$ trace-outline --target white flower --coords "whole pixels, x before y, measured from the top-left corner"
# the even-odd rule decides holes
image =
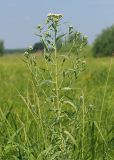
[[[46,16],[48,17],[52,15],[52,13],[50,13]]]
[[[49,17],[55,17],[58,18],[56,17],[61,18],[63,17],[63,14],[60,14],[50,13],[46,16]]]
[[[24,55],[27,59],[29,56],[29,52],[25,51]]]
[[[26,50],[24,54],[27,55],[29,54]]]
[[[29,49],[30,51],[34,49],[33,48],[32,46],[29,46]]]
[[[72,24],[71,26],[70,24],[69,28],[73,28]]]

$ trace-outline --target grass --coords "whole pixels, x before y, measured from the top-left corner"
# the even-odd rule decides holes
[[[113,110],[114,103],[113,99],[114,95],[114,73],[113,75],[114,67],[114,59],[108,58],[97,58],[87,57],[87,66],[85,71],[80,76],[73,85],[77,89],[74,91],[65,90],[66,102],[67,103],[62,106],[66,107],[66,111],[62,120],[62,127],[64,131],[63,137],[60,132],[59,138],[56,134],[58,131],[58,125],[54,117],[56,113],[51,112],[51,104],[53,107],[53,102],[51,103],[45,100],[50,93],[50,86],[46,84],[42,84],[44,88],[47,97],[44,96],[40,89],[38,92],[40,97],[36,95],[38,88],[34,88],[33,82],[25,64],[23,61],[24,56],[16,54],[18,55],[6,56],[0,58],[0,159],[3,160],[41,160],[45,159],[50,160],[57,159],[80,160],[113,160],[114,158],[114,108]],[[45,66],[45,64],[42,64],[43,61],[40,54],[37,59],[41,68]],[[45,77],[50,76],[45,72],[43,72]],[[65,84],[69,84],[68,79],[66,79]],[[66,62],[66,67],[69,67],[70,64]],[[109,67],[112,60],[111,68],[109,71]],[[72,107],[76,106],[75,111]],[[64,108],[63,107],[61,112],[64,112]],[[52,127],[56,122],[55,128]],[[72,124],[72,120],[69,118],[74,118]],[[64,150],[66,146],[67,150]],[[109,75],[107,80],[108,73]],[[68,100],[71,102],[66,101]]]

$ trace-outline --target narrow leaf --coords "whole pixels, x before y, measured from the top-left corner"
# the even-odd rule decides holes
[[[72,135],[70,135],[72,134],[67,131],[64,131],[64,132],[70,139],[75,146],[78,147],[76,141]]]

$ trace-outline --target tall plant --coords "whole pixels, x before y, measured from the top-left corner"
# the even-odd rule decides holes
[[[41,152],[38,156],[39,159],[43,159],[44,156],[47,159],[74,159],[76,155],[74,153],[79,144],[77,137],[76,133],[77,127],[80,127],[79,133],[81,137],[80,146],[81,144],[81,150],[77,152],[77,156],[80,156],[83,160],[84,156],[84,132],[85,128],[84,123],[84,111],[85,113],[83,96],[81,96],[80,100],[77,100],[77,96],[76,92],[78,91],[76,84],[76,81],[79,75],[84,71],[85,67],[85,61],[82,57],[81,59],[79,54],[87,42],[87,37],[82,35],[80,32],[75,32],[75,37],[72,41],[72,45],[69,51],[63,54],[58,54],[57,49],[57,44],[59,40],[64,41],[69,36],[74,35],[74,30],[72,26],[68,26],[68,33],[60,34],[61,21],[64,15],[60,14],[48,14],[46,20],[46,27],[38,26],[38,34],[37,34],[40,38],[41,42],[44,46],[43,58],[41,58],[39,54],[38,58],[31,54],[31,48],[25,53],[27,65],[32,75],[32,79],[34,98],[30,104],[29,102],[29,108],[30,112],[34,118],[40,130],[39,141],[41,141]],[[77,55],[72,56],[71,52],[73,47],[77,46]],[[81,114],[82,118],[81,122],[78,122],[80,114]],[[36,107],[35,108],[35,112],[32,111],[32,106]],[[80,109],[79,109],[81,105],[83,107]]]

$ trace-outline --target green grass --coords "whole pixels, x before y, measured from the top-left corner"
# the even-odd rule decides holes
[[[59,151],[54,144],[55,142],[53,137],[57,135],[50,136],[54,132],[52,127],[52,133],[48,127],[50,127],[51,119],[53,116],[49,111],[50,107],[43,103],[44,100],[41,92],[40,95],[43,101],[37,102],[37,97],[35,94],[35,90],[31,81],[31,77],[25,64],[23,61],[24,57],[18,54],[12,56],[8,55],[0,58],[0,160],[42,160],[44,159],[49,160],[53,160],[64,159],[64,155],[59,157],[60,148]],[[66,118],[64,130],[68,128],[74,135],[69,134],[67,131],[64,133],[67,140],[68,150],[69,152],[65,154],[71,155],[69,159],[66,155],[66,160],[113,160],[114,158],[114,99],[113,101],[114,93],[114,59],[108,58],[94,58],[87,56],[86,60],[87,64],[86,70],[84,71],[73,85],[77,88],[75,92],[73,91],[67,92],[66,90],[66,95],[72,102],[76,102],[75,106],[80,107],[76,113],[75,119],[76,123],[69,126],[67,126],[67,116]],[[44,132],[45,134],[43,138],[41,125],[39,125],[40,116],[39,118],[36,113],[39,111],[33,106],[38,104],[39,102],[41,107],[42,106],[41,110],[43,121]],[[38,56],[38,61],[40,66],[42,67],[46,66],[41,62],[43,62],[41,56]],[[46,93],[49,94],[49,88],[46,84],[44,87]],[[71,109],[68,108],[69,114],[74,114]],[[83,102],[81,102],[80,96],[83,96],[84,98]],[[43,142],[44,140],[46,144],[46,148],[44,148]],[[67,62],[65,66],[70,66]],[[68,83],[66,79],[65,84]],[[110,63],[112,64],[110,69]],[[50,76],[45,74],[44,76]],[[51,137],[52,139],[48,138]],[[62,145],[61,148],[62,151]]]

